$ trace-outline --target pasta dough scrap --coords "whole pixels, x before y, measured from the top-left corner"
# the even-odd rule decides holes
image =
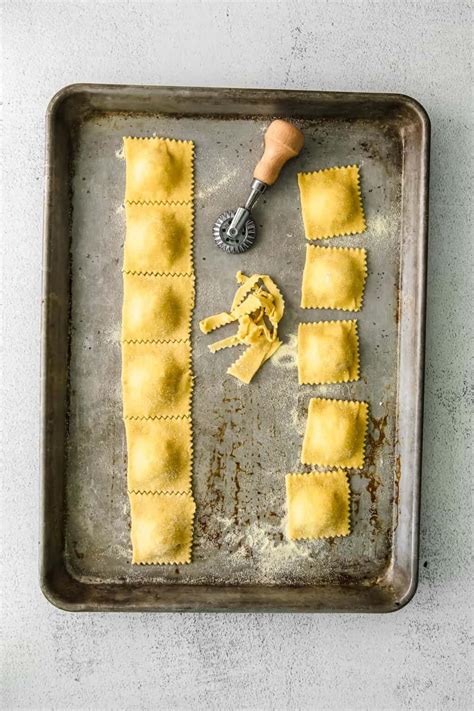
[[[193,272],[192,258],[193,206],[190,202],[185,204],[134,204],[126,203],[125,207],[126,215],[126,236],[124,248],[124,272],[170,273],[185,274]]]
[[[288,514],[288,537],[292,540],[316,539],[346,536],[350,534],[350,492],[347,474],[341,470],[321,472],[305,474],[287,474],[286,483]]]
[[[190,412],[192,384],[191,367],[191,347],[189,342],[154,343],[122,343],[122,373],[124,418],[166,417],[189,416]]]
[[[301,302],[301,308],[321,308],[346,310],[355,312],[361,309],[365,284],[367,276],[367,258],[365,249],[321,247],[307,244],[305,265],[303,275]]]
[[[179,418],[177,419],[159,419],[125,420],[128,450],[128,490],[132,492],[189,492],[191,484],[192,446],[192,430],[190,418]]]
[[[368,412],[368,406],[367,402],[321,399],[313,397],[310,401],[301,457],[302,464],[333,467],[361,469],[364,465]]]
[[[277,286],[269,276],[257,274],[249,277],[239,271],[235,277],[240,286],[235,294],[230,312],[222,312],[202,320],[199,325],[202,332],[206,334],[224,325],[239,321],[238,330],[236,334],[211,344],[208,348],[213,352],[244,343],[250,347],[228,368],[227,373],[248,385],[258,370],[281,346],[281,341],[277,338],[278,324],[284,314],[284,300]]]
[[[298,370],[299,384],[321,384],[347,382],[359,379],[359,340],[356,320],[348,321],[331,321],[299,324],[298,333]]]
[[[242,317],[252,313],[262,308],[263,305],[261,300],[254,294],[250,294],[244,301],[233,309],[230,313],[224,312],[208,317],[200,321],[199,325],[202,332],[206,334],[222,326],[227,325],[238,320]]]
[[[256,274],[248,277],[240,270],[236,275],[237,283],[241,284],[234,297],[231,309],[234,311],[247,297],[253,291],[257,294],[262,302],[266,299],[273,303],[272,312],[273,318],[277,323],[282,318],[284,311],[284,301],[280,291],[273,280],[267,275]],[[268,294],[259,286],[259,281],[264,286]]]
[[[126,162],[126,183],[125,202],[180,202],[191,201],[193,194],[193,168],[194,146],[193,141],[179,141],[174,139],[160,138],[136,138],[126,137],[124,141],[124,150]]]
[[[245,384],[249,384],[256,373],[259,369],[276,351],[282,344],[280,340],[270,341],[262,339],[259,343],[253,344],[228,368],[227,373],[235,377]]]
[[[150,494],[146,495],[130,493],[131,519],[131,534],[133,549],[133,564],[184,564],[191,562],[191,554],[195,508],[195,502],[190,494]]]
[[[306,239],[323,239],[342,235],[357,234],[365,231],[366,226],[360,190],[360,180],[359,169],[357,165],[342,167],[335,167],[309,173],[298,173],[298,181]]]
[[[169,275],[156,276],[147,274],[130,274],[124,273],[124,295],[122,321],[122,337],[123,341],[136,340],[166,340],[185,339],[189,338],[190,332],[192,311],[194,306],[194,276],[190,275],[175,276]]]
[[[213,353],[226,348],[235,346],[240,344],[241,342],[238,335],[233,335],[228,337],[209,345],[209,350]]]

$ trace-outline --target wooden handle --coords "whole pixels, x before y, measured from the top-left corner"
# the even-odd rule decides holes
[[[256,166],[253,177],[271,186],[277,179],[284,164],[290,159],[297,156],[300,152],[304,143],[304,137],[301,131],[291,124],[283,120],[274,120],[267,129],[264,138],[264,152],[262,157]]]

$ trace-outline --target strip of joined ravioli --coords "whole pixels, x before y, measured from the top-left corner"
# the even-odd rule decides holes
[[[191,402],[193,378],[190,334],[192,313],[194,306],[194,271],[192,259],[193,212],[193,166],[194,146],[192,142],[158,138],[124,138],[124,149],[126,164],[126,235],[124,251],[124,292],[122,326],[122,369],[123,403],[128,453],[127,473],[131,515],[132,562],[136,564],[183,564],[191,561],[195,503],[191,492],[192,442]]]

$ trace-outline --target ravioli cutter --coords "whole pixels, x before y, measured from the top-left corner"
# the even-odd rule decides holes
[[[214,240],[219,247],[230,254],[239,254],[248,250],[254,243],[256,236],[256,225],[251,216],[251,212],[257,201],[267,188],[275,183],[282,168],[288,160],[299,155],[304,143],[304,136],[300,130],[285,120],[274,120],[266,130],[264,138],[264,152],[254,171],[250,194],[243,207],[239,207],[234,211],[225,211],[219,216],[214,224],[213,231]]]

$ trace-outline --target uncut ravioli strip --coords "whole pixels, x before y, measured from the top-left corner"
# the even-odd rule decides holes
[[[145,139],[126,138],[123,143],[126,162],[126,187],[125,204],[127,225],[124,252],[124,295],[122,329],[122,371],[123,401],[128,453],[128,486],[131,509],[131,532],[134,564],[177,564],[190,563],[195,505],[191,492],[192,446],[191,402],[192,384],[190,331],[194,297],[194,273],[192,259],[193,213],[193,168],[194,146],[192,142],[157,138]]]
[[[361,309],[365,284],[367,276],[367,263],[366,250],[357,248],[338,248],[307,245],[305,265],[303,274],[301,304],[301,308],[311,308],[338,309],[357,312]]]
[[[336,471],[320,472],[305,474],[287,474],[286,479],[286,484],[288,515],[288,536],[290,540],[318,539],[350,535],[350,518],[349,514],[350,500],[350,492],[347,474],[341,470]]]
[[[182,275],[178,277],[170,275],[157,276],[146,274],[134,274],[124,273],[124,296],[122,320],[122,337],[123,341],[144,340],[181,340],[189,338],[190,332],[192,311],[194,306],[194,275]]]
[[[357,320],[345,321],[341,320],[299,324],[298,333],[298,374],[299,384],[324,384],[354,381],[359,379],[359,341],[357,325]]]
[[[137,494],[129,493],[131,512],[131,534],[133,549],[133,564],[184,564],[191,562],[191,553],[193,533],[193,524],[195,509],[195,502],[190,494]]]
[[[364,464],[368,414],[368,406],[366,402],[312,398],[310,401],[301,457],[302,464],[333,467],[361,469]]]
[[[298,181],[306,239],[323,239],[337,236],[361,233],[365,231],[366,226],[360,190],[360,180],[359,169],[357,165],[341,167],[335,167],[313,172],[298,174]]]
[[[240,286],[235,294],[230,312],[222,312],[202,320],[199,325],[202,332],[207,334],[220,327],[238,321],[238,330],[236,334],[211,344],[208,348],[214,353],[225,348],[243,344],[249,347],[229,368],[226,372],[248,385],[258,370],[282,345],[277,336],[278,324],[284,314],[284,300],[277,286],[269,276],[257,274],[249,277],[239,271],[235,277]]]

